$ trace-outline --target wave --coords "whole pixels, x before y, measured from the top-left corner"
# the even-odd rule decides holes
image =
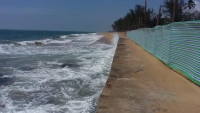
[[[112,41],[111,41],[113,45],[117,46],[119,39],[119,38],[118,34],[113,34],[113,36]]]
[[[72,37],[76,37],[88,35],[89,34],[71,34],[68,36]]]
[[[75,51],[73,52],[77,52],[82,50],[76,50],[76,47],[80,46],[84,46],[90,44],[91,44],[97,40],[98,40],[103,37],[102,35],[88,34],[81,34],[80,36],[76,37],[71,37],[71,38],[67,35],[65,35],[59,36],[63,38],[64,39],[59,38],[55,39],[34,40],[30,41],[22,41],[18,42],[10,41],[5,41],[10,43],[6,43],[0,44],[0,55],[3,54],[16,54],[25,55],[48,54],[61,54],[70,52],[68,53]]]
[[[76,37],[87,36],[91,35],[89,36],[94,36],[98,34],[96,33],[90,33],[86,34],[77,34],[63,35],[59,37],[62,39],[63,39],[71,37]]]
[[[62,39],[68,38],[68,35],[63,35],[59,37]]]
[[[67,40],[68,39],[64,40],[56,40],[50,39],[46,39],[44,40],[39,40],[27,41],[17,42],[18,44],[23,45],[41,45],[54,44],[63,44],[73,41],[69,39]]]
[[[68,44],[61,44],[61,46],[34,46],[28,45],[24,46],[8,45],[3,45],[3,50],[11,55],[11,57],[4,56],[6,60],[8,58],[11,68],[13,65],[14,71],[11,77],[14,77],[11,79],[7,79],[10,78],[6,76],[1,80],[6,79],[7,81],[5,87],[0,87],[1,90],[0,95],[0,106],[5,104],[5,108],[0,108],[4,113],[11,112],[15,113],[34,112],[40,113],[53,112],[61,112],[78,113],[95,112],[95,110],[99,96],[106,81],[109,73],[112,61],[116,47],[118,38],[117,35],[113,35],[113,39],[112,44],[89,44],[103,37],[102,35],[92,34],[87,34],[87,35],[76,37],[71,38],[72,41]],[[83,42],[73,42],[75,40],[79,40]],[[1,45],[0,43],[0,54],[1,52]],[[70,40],[67,37],[66,40]]]

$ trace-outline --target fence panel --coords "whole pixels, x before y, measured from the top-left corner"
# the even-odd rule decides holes
[[[167,66],[180,72],[186,77],[196,84],[200,86],[200,21],[190,21],[186,22],[178,22],[174,23],[164,26],[157,26],[153,28],[145,28],[137,30],[129,31],[127,33],[127,37],[138,44],[139,45],[144,49],[153,55],[167,65]]]

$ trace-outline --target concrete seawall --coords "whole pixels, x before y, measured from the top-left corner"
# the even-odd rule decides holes
[[[100,97],[98,104],[97,113],[200,113],[200,88],[182,76],[167,67],[151,55],[145,51],[138,45],[127,38],[124,33],[119,33],[120,38],[119,39],[118,45],[113,61],[110,73],[108,79]]]

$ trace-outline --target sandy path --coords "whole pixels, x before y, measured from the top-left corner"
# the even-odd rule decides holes
[[[115,54],[114,59],[109,77],[101,95],[98,104],[97,113],[200,113],[200,88],[182,76],[173,71],[167,67],[151,55],[145,51],[138,45],[127,38],[126,38],[124,33],[119,33],[120,37],[117,49]],[[106,32],[105,36],[109,40],[112,35]]]

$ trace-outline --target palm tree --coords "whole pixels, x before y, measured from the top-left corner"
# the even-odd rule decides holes
[[[176,8],[177,0],[174,0],[174,1],[173,14],[172,22],[174,22],[175,18]]]
[[[160,5],[159,10],[159,12],[157,16],[157,25],[159,25],[160,15],[161,17],[161,11],[162,5]]]
[[[195,4],[193,0],[188,0],[188,1],[185,5],[184,9],[188,8],[191,9],[195,8]]]
[[[147,1],[145,0],[144,11],[144,25],[146,28],[146,7]]]

